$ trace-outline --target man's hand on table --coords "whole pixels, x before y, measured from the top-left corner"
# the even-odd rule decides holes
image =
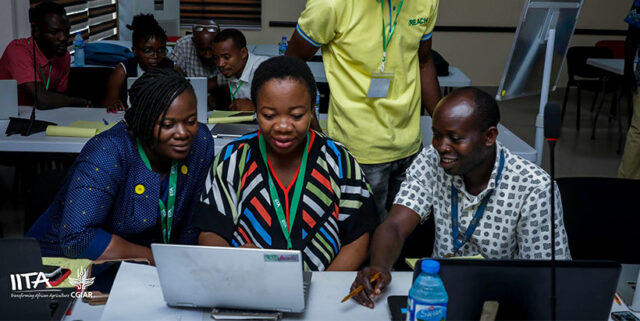
[[[370,266],[359,271],[354,282],[351,286],[350,291],[352,291],[362,284],[363,288],[363,291],[361,291],[353,297],[357,302],[370,308],[374,307],[373,299],[380,295],[385,288],[391,281],[391,277],[390,270],[387,268],[375,266]],[[380,277],[372,285],[369,281],[376,273],[380,273]]]

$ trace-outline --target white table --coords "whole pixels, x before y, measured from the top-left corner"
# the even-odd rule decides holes
[[[347,293],[349,286],[354,280],[356,272],[313,272],[306,309],[304,313],[296,314],[285,313],[284,320],[379,320],[389,321],[391,317],[386,298],[391,295],[407,295],[411,284],[412,272],[392,272],[392,282],[383,293],[374,302],[376,306],[372,309],[361,306],[353,300],[343,303],[339,302]],[[99,320],[105,306],[91,306],[78,300],[73,308],[71,315],[67,316],[62,320]],[[626,305],[619,305],[613,301],[611,311],[629,311]],[[202,320],[210,320],[207,310],[202,310]],[[639,313],[634,313],[639,317]]]
[[[471,86],[471,80],[457,67],[449,66],[449,76],[439,76],[438,80],[441,87],[460,87]],[[260,44],[255,46],[251,52],[258,55],[273,57],[278,55],[278,45],[274,44]],[[315,78],[316,82],[327,82],[327,80],[323,64],[322,62],[317,62],[311,61],[307,62]],[[315,54],[315,56],[321,56],[321,50],[318,50]]]
[[[624,75],[624,59],[619,59],[597,58],[588,58],[586,62],[587,64],[613,73],[619,75]]]
[[[10,136],[4,135],[9,122],[8,120],[0,120],[0,152],[24,152],[79,153],[89,138],[60,137],[48,136],[43,132],[27,136],[14,135]],[[36,119],[50,121],[62,125],[68,125],[77,120],[100,121],[104,118],[109,122],[118,122],[125,116],[123,112],[115,114],[107,113],[105,108],[82,108],[66,107],[49,110],[37,110]],[[536,156],[535,150],[505,127],[499,124],[499,140],[514,153],[530,161],[534,161]],[[422,116],[421,121],[423,144],[426,146],[430,145],[432,134],[430,117]],[[227,138],[216,138],[215,143],[215,150],[216,154],[233,139]],[[19,117],[26,118],[30,117],[31,107],[21,106],[19,110]],[[321,118],[326,118],[326,115],[321,115]],[[209,125],[210,129],[214,125]]]

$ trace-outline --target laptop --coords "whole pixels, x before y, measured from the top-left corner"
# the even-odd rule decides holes
[[[197,101],[197,106],[198,122],[206,124],[207,122],[207,106],[208,102],[207,85],[207,78],[203,77],[185,77],[190,81],[195,93]],[[139,77],[127,77],[127,91],[138,78]]]
[[[440,274],[449,297],[447,313],[447,320],[479,320],[484,301],[498,301],[499,306],[496,320],[551,320],[550,295],[551,290],[550,280],[551,276],[550,261],[541,261],[438,259],[441,264]],[[557,320],[604,320],[608,319],[621,268],[619,263],[611,261],[556,261],[556,278]],[[391,296],[388,300],[393,320],[404,320],[403,313],[406,306],[406,296]],[[419,267],[414,272],[414,281],[419,273]],[[419,261],[416,266],[421,266]]]
[[[620,296],[623,300],[632,310],[637,311],[640,309],[640,306],[633,306],[633,300],[638,280],[640,276],[640,265],[634,264],[622,264],[622,269],[618,283],[617,287],[617,291]]]
[[[11,117],[18,117],[18,98],[17,81],[14,79],[9,79],[7,80],[0,80],[0,97],[2,97],[2,106],[0,106],[0,120],[5,120]]]
[[[214,138],[225,137],[233,138],[237,138],[243,136],[248,133],[250,133],[259,130],[259,125],[255,124],[237,123],[221,123],[214,125],[210,132]]]
[[[158,244],[153,243],[151,247],[157,268],[159,279],[165,302],[170,306],[182,307],[225,308],[289,312],[304,312],[306,299],[305,284],[310,285],[311,273],[303,273],[302,252],[295,250],[248,249],[246,248],[197,246],[189,245]]]
[[[43,270],[42,260],[39,243],[35,239],[27,238],[6,238],[0,240],[0,257],[4,258],[0,262],[0,312],[0,320],[61,320],[75,299],[70,297],[71,292],[75,292],[76,288],[59,288],[47,289],[44,283],[36,282],[36,276],[32,275],[29,279],[36,287],[31,286],[27,288],[26,280],[23,274],[36,273]],[[19,286],[15,275],[22,275]]]

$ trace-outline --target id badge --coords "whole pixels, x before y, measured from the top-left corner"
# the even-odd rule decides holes
[[[394,76],[394,73],[371,72],[371,80],[370,85],[367,96],[369,98],[386,98],[389,92],[390,84]]]

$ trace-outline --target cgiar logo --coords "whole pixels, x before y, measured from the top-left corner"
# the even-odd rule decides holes
[[[86,288],[93,284],[95,280],[95,277],[89,278],[87,276],[86,270],[82,267],[80,267],[77,272],[78,278],[74,278],[70,277],[69,280],[70,284],[76,287],[76,292],[71,294],[72,297],[79,297],[82,292],[82,297],[87,297],[92,298],[92,292],[83,292]]]
[[[428,22],[429,18],[425,17],[421,17],[421,18],[410,19],[409,22],[409,26],[413,26],[424,25]]]

